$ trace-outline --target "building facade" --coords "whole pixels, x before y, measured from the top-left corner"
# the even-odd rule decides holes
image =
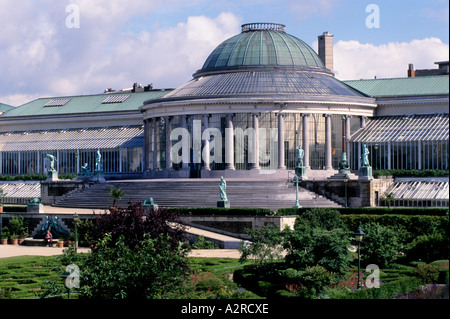
[[[116,92],[108,90],[101,94],[78,96],[40,98],[15,108],[0,104],[0,175],[43,174],[47,169],[47,153],[57,157],[56,168],[60,174],[78,174],[85,163],[93,172],[98,149],[101,154],[106,178],[211,177],[235,177],[288,178],[299,162],[298,147],[303,149],[302,161],[309,179],[324,179],[336,173],[345,153],[353,173],[358,172],[363,144],[369,148],[369,161],[374,169],[435,169],[448,170],[449,152],[448,148],[449,74],[386,79],[339,81],[333,74],[332,46],[333,36],[327,32],[319,37],[319,54],[300,39],[286,32],[284,25],[272,23],[243,24],[242,32],[220,44],[209,56],[190,81],[175,89],[158,90],[134,84],[132,88]],[[448,188],[448,177],[438,189]],[[442,202],[448,204],[448,191]],[[440,69],[449,63],[439,62]]]

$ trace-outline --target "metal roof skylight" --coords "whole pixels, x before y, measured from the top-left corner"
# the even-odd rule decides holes
[[[103,100],[102,104],[106,104],[121,103],[127,100],[130,96],[131,95],[110,95],[112,96],[108,96],[107,98]]]
[[[71,99],[69,98],[56,98],[58,99],[53,99],[47,102],[44,106],[47,107],[54,107],[63,106],[68,103]]]

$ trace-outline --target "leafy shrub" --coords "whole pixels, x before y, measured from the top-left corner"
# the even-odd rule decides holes
[[[407,259],[412,261],[413,260],[421,260],[426,262],[430,262],[434,260],[441,259],[449,259],[449,237],[442,233],[430,233],[432,234],[418,236],[408,247],[406,251]]]
[[[294,230],[286,229],[284,231],[285,241],[284,248],[288,250],[285,259],[287,263],[297,268],[304,268],[310,266],[320,265],[329,271],[341,274],[350,266],[351,253],[348,248],[350,244],[348,231],[339,228],[328,230],[317,228],[311,228],[306,225],[298,224]]]
[[[197,239],[191,246],[192,249],[218,249],[219,247],[219,245],[211,241],[207,240],[202,236],[199,236]]]
[[[305,224],[312,228],[319,228],[327,230],[331,230],[337,228],[345,228],[345,224],[342,220],[340,213],[335,209],[321,208],[312,208],[307,210],[297,218],[296,223],[300,223]]]
[[[301,297],[307,299],[314,299],[325,294],[329,287],[333,281],[334,276],[323,267],[318,265],[311,267],[307,267],[300,277],[300,283],[301,287],[297,294]]]
[[[393,227],[385,226],[376,223],[366,225],[363,230],[366,233],[363,244],[363,252],[361,258],[362,264],[375,264],[382,268],[387,268],[397,259],[402,248],[402,246],[399,242],[397,232]]]
[[[98,244],[96,248],[86,259],[81,276],[84,293],[89,298],[112,299],[122,299],[131,298],[135,299],[152,298],[161,298],[163,292],[172,289],[181,282],[185,273],[186,259],[186,252],[179,247],[175,252],[168,236],[162,234],[156,239],[151,238],[148,234],[145,234],[143,240],[133,249],[127,246],[124,236],[120,236],[113,244],[112,234],[107,234]]]
[[[283,238],[280,231],[274,226],[264,226],[254,229],[248,229],[247,234],[251,237],[249,243],[243,245],[239,248],[240,254],[241,252],[240,262],[244,262],[250,258],[255,258],[256,262],[260,265],[267,262],[271,262],[281,257],[282,255],[282,246]]]
[[[176,210],[169,210],[162,208],[149,212],[139,203],[131,203],[129,207],[125,209],[117,208],[111,208],[109,214],[101,214],[94,220],[90,238],[96,241],[100,240],[107,234],[111,234],[111,241],[107,242],[114,246],[120,236],[123,236],[125,244],[131,248],[135,247],[144,239],[144,235],[147,234],[153,239],[158,238],[162,234],[169,236],[172,249],[178,249],[179,242],[185,241],[184,224],[180,219]]]
[[[415,271],[417,276],[421,281],[422,284],[426,284],[435,283],[438,281],[439,273],[439,269],[437,266],[429,264],[422,263],[417,265]]]

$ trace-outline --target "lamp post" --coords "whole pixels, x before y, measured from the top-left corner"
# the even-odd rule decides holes
[[[349,175],[347,174],[345,174],[343,178],[345,186],[345,206],[347,209],[348,205],[348,202],[347,187],[349,179]]]
[[[78,240],[77,231],[77,222],[79,221],[79,217],[77,213],[76,212],[73,216],[73,220],[75,225],[75,253],[77,253]]]
[[[360,246],[364,238],[365,234],[359,227],[358,228],[353,235],[358,246],[357,245],[358,261],[358,276],[357,289],[361,288],[360,271]]]
[[[295,176],[296,192],[296,202],[294,206],[292,207],[295,208],[301,208],[300,203],[299,205],[298,194],[298,184],[299,178],[298,180],[298,175],[295,174],[294,176]]]

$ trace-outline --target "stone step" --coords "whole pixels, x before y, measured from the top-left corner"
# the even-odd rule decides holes
[[[53,206],[66,207],[93,208],[106,209],[112,205],[112,200],[109,195],[109,186],[112,185],[123,190],[126,194],[122,199],[117,201],[118,205],[123,207],[127,205],[129,201],[142,201],[151,196],[158,205],[169,207],[216,207],[219,198],[218,181],[214,180],[177,181],[160,181],[156,180],[146,181],[138,180],[123,182],[123,181],[94,184],[88,188],[68,194],[57,202]],[[295,203],[295,189],[292,184],[281,181],[227,181],[227,195],[232,207],[252,207],[276,209],[284,207],[292,207]],[[335,207],[340,205],[323,197],[299,187],[299,201],[302,206]]]

